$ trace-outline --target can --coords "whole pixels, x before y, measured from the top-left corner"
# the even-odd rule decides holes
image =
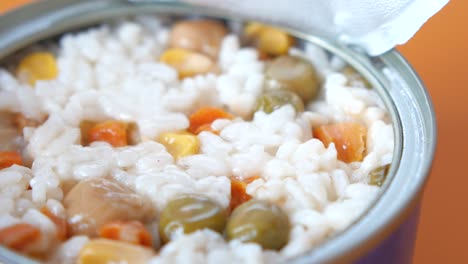
[[[423,84],[409,64],[395,49],[380,56],[370,57],[357,49],[343,45],[335,40],[325,39],[302,32],[286,29],[293,35],[305,41],[309,41],[340,57],[359,71],[373,86],[380,95],[391,116],[393,122],[395,141],[394,157],[389,174],[378,198],[356,222],[345,230],[329,239],[309,252],[290,261],[301,263],[411,263],[421,199],[424,185],[428,178],[436,146],[436,129],[435,116],[431,100]],[[226,13],[219,10],[166,0],[49,0],[31,4],[0,17],[0,61],[15,52],[38,41],[50,38],[65,32],[97,24],[102,21],[120,16],[146,14],[200,15],[241,22],[245,18]],[[34,262],[0,246],[0,261],[7,263],[36,263]]]

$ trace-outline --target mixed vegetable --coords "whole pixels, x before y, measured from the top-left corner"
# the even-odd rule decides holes
[[[24,81],[28,83],[33,86],[35,85],[37,81],[55,79],[58,74],[58,68],[57,63],[55,57],[52,53],[46,52],[36,52],[28,55],[22,59],[18,66],[17,71],[17,75],[19,79]]]
[[[313,129],[314,136],[320,140],[327,146],[333,142],[338,153],[338,159],[347,162],[362,161],[365,155],[366,148],[365,146],[367,131],[366,127],[358,123],[346,122],[321,126]]]
[[[288,53],[290,47],[294,46],[295,42],[294,38],[281,29],[256,22],[251,22],[246,25],[244,32],[247,37],[252,44],[257,47],[258,51],[262,55],[266,58],[273,56],[283,55]]]
[[[124,221],[129,220],[143,220],[150,211],[148,206],[145,202],[145,199],[124,185],[114,180],[101,178],[95,178],[82,181],[75,185],[66,195],[63,201],[68,217],[69,232],[73,235],[87,235],[92,237],[97,235],[102,227],[110,222],[120,220]]]
[[[138,143],[140,139],[139,140],[138,126],[134,123],[127,123],[119,121],[113,120],[109,120],[101,122],[97,122],[85,120],[80,123],[81,139],[81,144],[85,146],[97,141],[106,142],[115,147],[121,147],[129,145],[134,145]]]
[[[9,167],[16,164],[17,165],[22,165],[22,160],[21,156],[18,152],[10,151],[4,151],[0,152],[0,169],[8,168]]]
[[[202,229],[207,228],[217,232],[222,233],[224,229],[227,219],[227,211],[215,202],[205,197],[197,195],[188,195],[170,201],[162,212],[159,225],[159,229],[162,241],[167,242],[174,238],[179,231],[186,234]]]
[[[319,78],[313,65],[304,59],[299,57],[287,55],[283,55],[274,59],[266,64],[265,75],[268,80],[272,80],[277,88],[295,93],[303,100],[304,104],[306,104],[316,97],[318,93],[320,84]],[[271,87],[266,87],[267,89],[271,89]],[[270,84],[273,82],[268,82],[266,83]]]
[[[147,263],[154,253],[150,248],[134,245],[130,243],[122,242],[117,240],[113,240],[98,238],[90,241],[81,249],[77,264],[97,264],[120,263],[131,263],[140,264]]]
[[[230,211],[232,211],[240,205],[248,201],[253,198],[246,192],[246,188],[248,184],[259,178],[258,176],[248,178],[244,179],[237,179],[236,177],[232,177],[231,180],[231,198],[229,208]]]
[[[265,249],[279,250],[289,242],[290,224],[287,214],[279,207],[266,201],[255,199],[246,192],[247,185],[261,177],[257,176],[243,179],[232,176],[231,181],[231,200],[228,208],[224,208],[205,196],[190,194],[174,198],[159,213],[146,204],[145,199],[124,185],[110,178],[89,179],[79,182],[65,194],[63,201],[67,216],[56,215],[45,207],[41,210],[57,227],[57,240],[62,241],[74,235],[86,235],[92,238],[81,251],[78,263],[103,263],[125,261],[129,263],[140,263],[146,261],[159,246],[152,241],[157,240],[167,243],[181,234],[186,234],[203,229],[209,229],[225,235],[226,239],[257,243]],[[285,105],[291,105],[297,113],[303,112],[306,105],[316,98],[321,86],[321,80],[313,64],[299,57],[288,55],[289,48],[295,45],[295,39],[280,29],[257,23],[248,23],[244,32],[248,42],[256,47],[265,64],[265,73],[264,91],[257,99],[253,112],[262,111],[268,114]],[[170,33],[168,49],[158,59],[176,69],[181,79],[211,72],[216,73],[218,69],[216,63],[222,40],[229,33],[224,24],[218,21],[201,19],[184,21],[174,24]],[[154,140],[164,145],[168,152],[177,160],[200,152],[200,143],[197,135],[203,132],[218,133],[212,126],[213,122],[220,119],[231,119],[239,118],[220,107],[205,106],[189,115],[190,126],[184,131],[165,131]],[[338,159],[346,163],[362,161],[366,153],[366,127],[356,122],[343,122],[314,127],[312,131],[314,137],[322,141],[325,146],[335,145]],[[82,146],[88,146],[96,142],[106,142],[114,147],[123,147],[141,142],[136,124],[115,120],[83,120],[80,125]],[[52,53],[38,52],[27,55],[17,66],[17,77],[33,87],[39,81],[54,79],[59,74],[55,57]],[[0,229],[0,244],[18,251],[24,251],[41,237],[40,229],[28,224],[18,224]],[[0,169],[22,164],[21,153],[3,150],[0,154]],[[372,171],[369,176],[369,184],[381,186],[388,171],[388,165]],[[352,85],[359,83],[367,87],[369,83],[351,67],[342,69]],[[21,130],[26,126],[36,126],[41,123],[28,120],[23,116],[16,116],[16,125]],[[158,230],[154,228],[155,222]]]
[[[229,240],[237,239],[243,242],[253,242],[259,244],[265,249],[279,250],[285,245],[286,245],[289,239],[290,225],[289,219],[286,213],[284,212],[277,206],[268,202],[259,200],[251,200],[244,203],[234,210],[227,224],[226,231],[226,235]]]
[[[99,235],[100,237],[109,239],[122,241],[134,244],[139,245],[150,247],[152,246],[152,238],[150,232],[146,228],[141,222],[135,220],[129,221],[116,220],[112,222],[107,223],[100,228]]]
[[[304,105],[300,97],[296,94],[292,92],[285,90],[270,90],[262,94],[257,100],[255,106],[255,111],[261,111],[266,113],[270,113],[276,110],[285,105],[289,105],[293,106],[296,112],[300,112],[304,111]]]

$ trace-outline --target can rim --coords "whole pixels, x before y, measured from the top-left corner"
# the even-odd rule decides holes
[[[398,126],[395,131],[396,147],[402,149],[394,151],[401,157],[400,164],[393,169],[394,177],[383,186],[384,190],[374,204],[354,223],[341,233],[329,239],[314,249],[294,260],[298,263],[342,263],[363,256],[384,239],[400,225],[418,202],[431,167],[436,145],[436,133],[435,114],[430,97],[422,82],[410,65],[395,49],[380,56],[371,58],[357,51],[330,40],[318,38],[292,30],[294,34],[298,34],[344,58],[359,70],[376,85],[383,98],[387,99],[386,104]],[[64,32],[77,25],[86,26],[113,16],[146,12],[194,13],[236,20],[241,19],[214,9],[203,8],[172,1],[81,0],[51,0],[37,2],[13,11],[0,17],[0,59],[17,50],[46,37]],[[0,259],[10,262],[35,263],[28,259],[0,246]]]

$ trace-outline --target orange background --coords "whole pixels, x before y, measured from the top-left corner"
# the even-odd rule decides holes
[[[425,191],[415,253],[414,263],[468,263],[468,190],[468,166],[467,153],[468,149],[468,123],[468,95],[468,17],[465,11],[468,10],[468,1],[452,0],[447,6],[427,23],[423,27],[412,40],[398,48],[415,68],[425,83],[432,96],[436,111],[438,126],[438,147],[431,177]],[[0,13],[1,13],[32,0],[0,0]]]

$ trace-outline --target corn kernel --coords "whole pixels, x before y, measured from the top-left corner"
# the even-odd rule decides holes
[[[290,47],[294,45],[294,39],[290,36],[284,32],[278,29],[268,27],[263,30],[259,37],[259,50],[268,54],[277,55],[282,55],[287,54]]]
[[[190,133],[186,132],[168,132],[160,134],[157,141],[165,146],[167,150],[174,158],[174,159],[178,159],[187,156],[196,154],[199,152],[200,144],[198,138],[194,135]]]
[[[176,69],[179,74],[180,78],[190,77],[198,74],[202,74],[210,72],[215,67],[214,63],[209,57],[202,54],[183,49],[173,48],[165,51],[161,56],[160,61],[169,65]]]
[[[80,264],[96,264],[119,263],[133,263],[131,264],[147,263],[153,255],[153,251],[150,249],[128,243],[104,239],[96,239],[89,242],[81,249],[77,263]]]
[[[50,80],[56,78],[58,74],[58,69],[57,65],[56,60],[53,54],[46,52],[37,52],[28,55],[21,60],[17,69],[17,76],[21,79],[27,82],[31,85],[34,86],[37,81],[42,80]]]
[[[255,42],[257,47],[261,54],[268,54],[276,56],[281,55],[287,54],[290,47],[294,46],[294,38],[285,32],[275,27],[270,26],[266,25],[256,22],[248,23],[244,29],[245,34]]]
[[[245,26],[244,31],[244,33],[249,37],[257,37],[265,26],[264,24],[256,22],[250,22]]]

